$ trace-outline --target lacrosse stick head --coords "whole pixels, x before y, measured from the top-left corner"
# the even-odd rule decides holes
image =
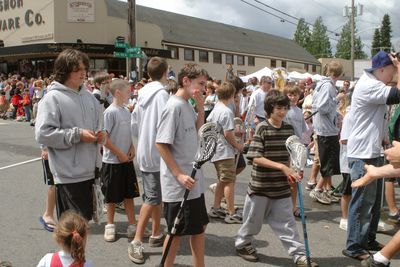
[[[198,131],[198,141],[199,139],[198,149],[195,157],[194,168],[199,169],[203,164],[211,159],[215,153],[217,145],[218,138],[219,132],[219,126],[215,123],[209,122],[202,125]]]
[[[291,135],[286,141],[286,147],[290,155],[293,168],[297,171],[301,171],[303,170],[306,163],[307,158],[307,154],[306,147],[301,143],[300,138],[295,135]]]

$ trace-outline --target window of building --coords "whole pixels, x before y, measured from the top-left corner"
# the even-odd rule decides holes
[[[193,49],[189,49],[185,48],[184,51],[184,60],[189,61],[194,61],[194,51]]]
[[[248,59],[248,65],[251,66],[255,66],[255,57],[249,56]]]
[[[222,64],[222,54],[217,52],[213,52],[213,63],[216,64]]]
[[[209,62],[208,53],[208,51],[203,50],[199,50],[199,61],[202,62]]]
[[[304,68],[307,72],[308,70],[309,65],[308,64],[304,64]]]
[[[316,72],[317,66],[316,65],[312,65],[312,72]]]
[[[226,64],[234,64],[234,56],[231,54],[226,54]]]
[[[271,68],[276,68],[276,60],[275,59],[271,59],[271,63],[270,64]]]
[[[240,55],[238,55],[237,58],[237,65],[244,65],[245,64],[244,60],[244,56]]]
[[[167,46],[167,50],[171,51],[171,58],[174,59],[179,59],[179,48],[174,46]]]
[[[286,68],[287,66],[287,62],[285,61],[281,61],[281,67]]]

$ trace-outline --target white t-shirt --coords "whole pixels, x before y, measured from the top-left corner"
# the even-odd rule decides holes
[[[104,112],[104,129],[109,135],[110,140],[112,143],[126,154],[127,154],[132,143],[130,121],[131,123],[131,114],[127,108],[118,106],[111,104]],[[120,162],[115,154],[113,153],[107,148],[103,145],[103,156],[102,161],[106,163],[115,164],[119,164]]]
[[[178,165],[185,174],[190,175],[193,168],[193,164],[197,150],[198,142],[196,124],[196,114],[192,106],[185,100],[181,97],[172,94],[169,99],[163,112],[157,130],[156,143],[170,144],[170,150],[174,159]],[[184,195],[185,189],[178,181],[176,177],[172,173],[161,157],[160,166],[160,171],[162,194],[162,200],[165,202],[178,202],[182,200]],[[187,200],[199,198],[204,192],[204,178],[201,169],[196,171],[196,182],[189,195]]]
[[[249,91],[253,92],[257,90],[258,88],[258,86],[257,85],[253,85],[251,84],[246,87],[247,91]]]
[[[65,252],[66,251],[59,251],[58,253],[63,267],[69,267],[73,262],[74,261],[70,254]],[[53,253],[48,253],[41,259],[37,266],[38,267],[50,267],[51,260],[53,255]],[[93,267],[93,265],[92,261],[88,260],[87,259],[83,267]]]
[[[299,137],[301,139],[303,135],[307,130],[308,129],[304,119],[304,117],[301,109],[296,106],[290,106],[290,108],[287,113],[284,119],[284,121],[291,125],[294,129],[295,135]]]
[[[259,88],[251,95],[249,102],[248,107],[255,106],[255,115],[259,117],[265,118],[264,101],[266,96],[266,92],[263,91],[263,89]]]
[[[386,86],[384,83],[378,80],[371,74],[367,72],[363,73],[355,87],[353,95],[350,114],[353,120],[351,134],[348,139],[347,150],[349,158],[367,159],[380,157],[380,153],[384,136],[384,131],[386,107],[386,103],[391,87]]]
[[[347,145],[345,144],[340,144],[340,153],[339,157],[340,165],[340,169],[341,173],[350,173],[349,163],[348,162],[347,149]],[[351,115],[347,112],[343,120],[342,127],[340,135],[340,140],[348,140],[349,137],[351,133],[351,126],[353,123]]]
[[[206,122],[212,122],[217,123],[221,126],[224,131],[234,131],[234,115],[231,109],[225,105],[221,102],[218,102],[208,117]],[[225,137],[221,134],[219,137],[215,154],[211,160],[213,162],[222,160],[227,159],[233,159],[235,155],[235,151],[233,145],[229,144]]]

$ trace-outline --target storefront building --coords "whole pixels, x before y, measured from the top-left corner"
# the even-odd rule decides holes
[[[0,0],[0,72],[18,72],[28,76],[48,76],[52,71],[54,60],[59,52],[68,47],[79,49],[89,54],[91,71],[105,70],[117,74],[125,74],[125,59],[114,58],[114,44],[118,36],[127,37],[128,28],[127,19],[128,8],[126,2],[115,0],[42,0],[33,1],[21,0]],[[291,40],[260,32],[140,6],[136,6],[136,34],[137,44],[148,57],[155,56],[165,57],[176,73],[187,62],[197,63],[206,68],[213,77],[223,80],[226,70],[226,64],[232,64],[236,75],[245,75],[267,66],[271,68],[283,67],[290,71],[294,70],[320,74],[321,65],[314,57]],[[141,60],[141,65],[145,64],[146,60]]]

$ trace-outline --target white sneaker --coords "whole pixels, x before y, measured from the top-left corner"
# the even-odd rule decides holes
[[[116,232],[115,225],[113,224],[108,224],[105,226],[104,239],[105,241],[110,242],[114,242],[116,237]]]
[[[215,193],[215,188],[216,190],[217,183],[214,183],[209,186],[209,190],[213,193]]]
[[[127,236],[129,239],[133,239],[136,233],[137,227],[135,224],[131,224],[133,225],[129,225],[127,228]]]
[[[381,219],[378,224],[378,226],[377,230],[382,232],[385,231],[386,231],[386,226],[385,221],[384,223]]]
[[[340,221],[339,228],[345,231],[347,231],[348,220],[347,219],[341,218]]]

